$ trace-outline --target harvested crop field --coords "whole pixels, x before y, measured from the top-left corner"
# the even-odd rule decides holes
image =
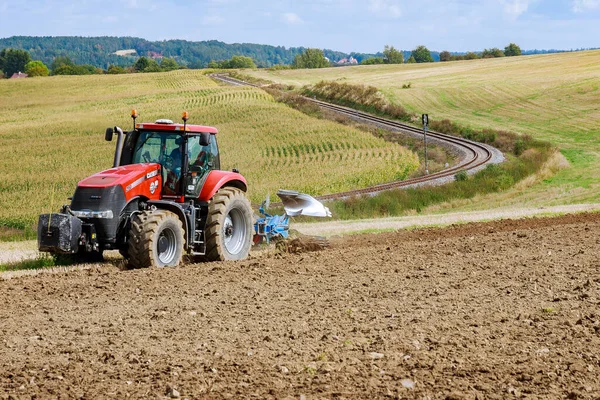
[[[188,265],[173,269],[121,271],[109,264],[84,270],[0,280],[3,306],[0,310],[0,394],[17,398],[146,398],[174,397],[203,398],[426,398],[599,398],[600,386],[600,213],[536,219],[475,224],[334,239],[325,251],[288,254],[266,254],[243,262]]]

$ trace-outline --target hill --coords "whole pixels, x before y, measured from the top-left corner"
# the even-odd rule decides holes
[[[197,70],[179,70],[170,72],[124,75],[61,76],[43,78],[0,81],[0,146],[3,150],[0,165],[0,240],[3,227],[22,229],[32,226],[40,213],[59,209],[73,193],[78,181],[91,174],[111,167],[115,142],[104,142],[104,132],[107,126],[119,125],[124,129],[131,128],[130,109],[137,108],[141,121],[153,121],[161,117],[177,120],[183,110],[190,111],[190,122],[218,127],[222,169],[238,168],[249,182],[249,196],[254,203],[262,201],[269,192],[274,199],[277,190],[281,188],[297,190],[314,195],[336,192],[404,178],[418,166],[417,156],[408,150],[367,133],[325,120],[315,119],[276,101],[259,88],[220,86]]]
[[[523,184],[511,191],[479,203],[478,207],[489,207],[495,205],[554,205],[600,201],[600,172],[597,167],[600,160],[600,50],[579,52],[429,64],[362,66],[324,69],[320,70],[252,71],[253,76],[277,82],[299,86],[313,84],[323,80],[376,86],[389,100],[418,114],[428,113],[431,119],[449,119],[462,125],[480,129],[491,128],[512,131],[548,141],[558,146],[571,166],[552,177],[540,178],[536,184],[526,189]]]
[[[9,38],[0,39],[0,50],[4,48],[14,48],[26,50],[30,52],[32,59],[41,60],[49,66],[56,56],[69,56],[76,64],[88,64],[105,69],[111,64],[125,66],[131,65],[138,56],[161,57],[173,57],[181,64],[193,68],[203,68],[212,60],[226,60],[235,55],[240,55],[252,57],[259,67],[267,67],[278,64],[291,64],[297,54],[301,53],[306,49],[302,47],[293,48],[245,43],[227,44],[216,40],[195,42],[182,40],[150,41],[141,38],[129,37],[44,37],[14,36]],[[332,60],[338,60],[350,56],[344,53],[331,50],[324,50],[325,55]]]

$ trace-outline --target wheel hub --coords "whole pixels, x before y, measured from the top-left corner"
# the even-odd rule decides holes
[[[167,238],[163,235],[161,235],[158,242],[158,250],[159,254],[161,254],[165,252],[168,248],[169,242]]]
[[[225,218],[223,225],[223,236],[225,248],[229,253],[234,255],[243,250],[246,230],[246,222],[241,211],[233,208]]]
[[[175,232],[169,228],[165,228],[160,234],[157,243],[157,248],[158,258],[162,264],[168,264],[174,260],[172,259],[176,256],[177,250],[177,240]]]

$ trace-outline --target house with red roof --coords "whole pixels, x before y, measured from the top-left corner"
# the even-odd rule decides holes
[[[19,71],[18,73],[13,73],[13,75],[9,78],[12,79],[20,78],[24,78],[28,77],[28,75]]]

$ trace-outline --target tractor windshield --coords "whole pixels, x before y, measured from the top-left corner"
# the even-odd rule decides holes
[[[176,133],[156,131],[141,131],[133,147],[131,163],[158,163],[162,165],[162,171],[164,194],[171,195],[179,195],[183,161],[182,156],[183,152],[184,138],[180,133]],[[218,148],[214,136],[209,146],[201,146],[200,141],[200,136],[193,135],[188,137],[188,177],[186,177],[186,194],[188,194],[190,183],[194,188],[195,193],[197,184],[201,183],[209,170],[219,168]]]
[[[180,149],[181,143],[177,143],[179,141],[183,142],[181,135],[177,134],[172,134],[161,132],[142,131],[139,136],[133,152],[132,163],[159,163],[164,166],[165,166],[167,159],[176,149]]]
[[[185,138],[180,134],[176,133],[149,131],[141,131],[134,149],[132,157],[132,163],[158,163],[162,165],[163,169],[163,181],[165,194],[176,194],[178,190],[178,183],[182,168],[182,146]]]

